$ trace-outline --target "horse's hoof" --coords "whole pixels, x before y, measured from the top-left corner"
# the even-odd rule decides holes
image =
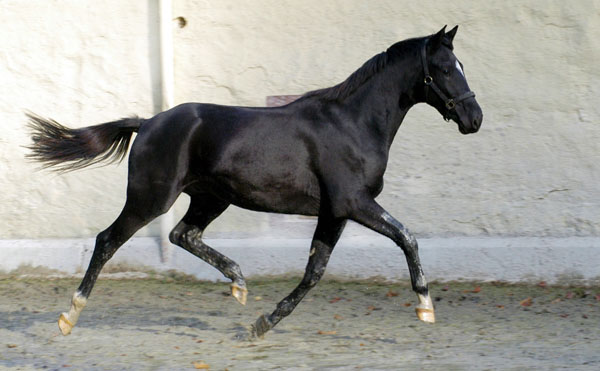
[[[273,327],[271,323],[263,313],[257,320],[253,326],[252,324],[251,333],[251,337],[258,338],[263,338],[265,333],[271,329]]]
[[[415,309],[418,318],[422,321],[428,323],[435,323],[434,307],[431,299],[429,293],[424,294],[417,294],[419,302]]]
[[[246,305],[248,291],[246,287],[242,287],[234,283],[232,284],[231,285],[231,293],[234,298],[242,305]]]
[[[432,308],[422,308],[416,307],[415,310],[418,318],[422,321],[428,323],[435,323],[435,318],[434,309]]]
[[[67,313],[62,313],[59,318],[58,323],[59,328],[63,336],[64,335],[65,336],[70,334],[74,326],[67,318]]]

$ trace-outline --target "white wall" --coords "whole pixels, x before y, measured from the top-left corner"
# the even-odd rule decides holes
[[[381,203],[419,236],[600,236],[600,88],[600,1],[456,1],[440,3],[429,0],[414,2],[386,1],[294,1],[174,0],[173,15],[185,17],[188,26],[174,29],[177,102],[194,101],[242,105],[264,105],[266,95],[295,94],[340,82],[369,58],[400,39],[434,33],[445,24],[460,24],[454,50],[465,66],[470,85],[484,111],[484,123],[478,135],[460,136],[454,124],[446,124],[432,108],[418,105],[408,114],[394,144]],[[28,109],[71,126],[86,126],[133,114],[150,116],[159,103],[157,5],[155,1],[81,0],[0,0],[0,239],[91,237],[110,224],[118,214],[124,201],[126,166],[112,166],[62,175],[38,171],[23,158],[28,142],[23,111]],[[211,228],[213,235],[276,234],[310,236],[309,223],[286,219],[286,224],[266,215],[231,209]],[[156,236],[157,228],[151,227],[140,234]],[[179,216],[185,208],[185,200],[176,207]],[[349,233],[365,233],[357,228]]]
[[[27,162],[23,157],[28,151],[22,147],[30,143],[27,135],[24,111],[29,110],[55,119],[64,124],[77,127],[99,123],[136,113],[145,116],[153,114],[153,89],[158,82],[155,77],[159,67],[152,57],[157,53],[151,30],[157,18],[151,13],[147,3],[142,1],[126,2],[117,0],[87,1],[66,0],[56,1],[41,0],[23,1],[1,0],[0,5],[0,119],[2,126],[0,142],[0,238],[80,237],[93,235],[113,221],[123,203],[126,180],[126,166],[110,167],[59,176],[53,173],[35,170],[37,166]]]

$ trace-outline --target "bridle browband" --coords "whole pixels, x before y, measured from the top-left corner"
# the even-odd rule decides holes
[[[449,115],[450,111],[455,109],[456,105],[469,98],[475,97],[475,93],[471,91],[468,91],[455,98],[448,98],[435,83],[433,77],[430,75],[427,62],[426,49],[427,44],[424,44],[421,50],[421,57],[423,66],[424,74],[425,94],[425,98],[427,101],[428,91],[430,86],[438,96],[440,98],[445,102],[445,107],[447,108],[448,112],[444,114],[444,119],[448,122],[450,119]]]

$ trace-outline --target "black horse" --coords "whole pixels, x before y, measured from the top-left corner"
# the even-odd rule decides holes
[[[418,296],[417,316],[425,322],[435,322],[434,310],[418,255],[418,246],[415,237],[374,200],[381,191],[391,144],[408,110],[417,103],[424,102],[436,108],[446,120],[454,120],[462,134],[477,133],[482,121],[482,112],[467,84],[461,64],[453,53],[453,41],[457,27],[446,33],[445,27],[434,35],[399,42],[372,58],[344,81],[336,86],[307,93],[294,102],[278,108],[230,107],[210,104],[186,103],[147,119],[130,118],[78,129],[70,129],[50,120],[29,114],[33,143],[29,157],[59,171],[75,170],[105,160],[117,160],[125,157],[132,134],[138,132],[130,151],[127,196],[124,208],[112,225],[98,235],[88,270],[73,297],[70,312],[60,315],[59,326],[64,336],[71,332],[103,266],[136,231],[169,209],[183,191],[191,197],[189,210],[169,235],[171,241],[215,267],[231,280],[232,295],[243,305],[248,291],[238,264],[202,242],[203,230],[231,204],[258,211],[319,216],[305,273],[299,285],[268,315],[260,316],[252,328],[253,336],[261,336],[289,314],[322,276],[331,253],[349,218],[392,239],[403,251],[407,260],[413,289]]]

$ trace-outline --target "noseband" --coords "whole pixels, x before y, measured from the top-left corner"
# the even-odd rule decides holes
[[[475,93],[471,91],[466,92],[457,97],[453,97],[449,98],[444,94],[434,81],[433,77],[430,75],[427,62],[426,49],[426,45],[424,45],[421,50],[421,57],[423,66],[424,74],[425,94],[426,100],[428,95],[429,87],[431,87],[438,96],[440,98],[445,102],[445,107],[447,108],[448,112],[444,114],[444,119],[449,122],[450,118],[449,115],[450,111],[454,110],[457,104],[469,98],[475,97]]]

